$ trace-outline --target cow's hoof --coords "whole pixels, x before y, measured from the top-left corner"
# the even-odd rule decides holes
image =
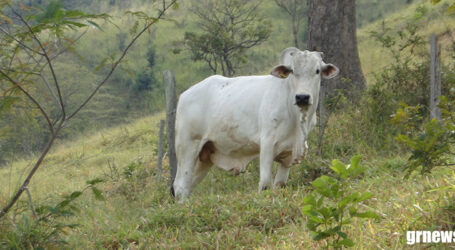
[[[286,183],[282,182],[279,182],[275,184],[275,187],[282,188],[286,188],[287,184],[286,186]]]
[[[173,185],[172,185],[170,189],[170,192],[173,198],[174,197],[175,199],[175,193]]]

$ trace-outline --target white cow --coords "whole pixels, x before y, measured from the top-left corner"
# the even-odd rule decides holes
[[[287,180],[290,166],[303,158],[308,133],[316,124],[316,114],[321,78],[334,78],[340,72],[336,66],[324,63],[320,52],[301,51],[294,47],[283,50],[280,59],[280,65],[275,67],[269,75],[228,78],[218,75],[209,77],[182,93],[179,100],[176,116],[176,149],[178,164],[176,177],[171,191],[181,203],[205,176],[213,164],[225,170],[245,171],[248,163],[259,156],[260,162],[260,172],[259,191],[271,186],[273,161],[280,162],[273,186],[284,186]]]

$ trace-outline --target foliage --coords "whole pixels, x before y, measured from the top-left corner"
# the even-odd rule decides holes
[[[299,40],[306,41],[307,37],[306,36],[306,31],[300,38],[298,33],[301,29],[299,28],[303,20],[305,20],[306,14],[306,10],[307,8],[305,0],[274,0],[277,6],[278,6],[291,17],[291,25],[294,38],[294,47],[301,48]]]
[[[27,249],[31,248],[36,249],[54,248],[68,244],[62,237],[67,234],[67,230],[73,230],[80,225],[65,222],[66,219],[75,215],[80,212],[80,208],[74,202],[79,199],[86,190],[91,190],[94,196],[98,200],[104,200],[103,193],[95,186],[105,181],[98,178],[86,182],[87,186],[83,190],[75,191],[68,195],[63,196],[63,200],[54,205],[43,205],[36,208],[33,212],[33,216],[27,212],[25,207],[20,210],[15,212],[15,218],[10,226],[10,230],[0,233],[2,240],[0,240],[0,246],[10,249]]]
[[[4,36],[0,37],[2,45],[2,52],[0,73],[2,84],[10,84],[11,88],[6,88],[4,95],[20,93],[22,97],[30,102],[32,106],[38,110],[47,124],[50,134],[46,144],[33,166],[23,181],[20,187],[2,209],[0,213],[0,218],[4,216],[17,202],[23,193],[28,187],[29,183],[49,152],[63,127],[89,103],[101,87],[107,82],[138,38],[142,35],[163,16],[167,9],[174,7],[177,1],[173,0],[169,2],[163,1],[162,7],[156,17],[151,17],[143,12],[127,12],[137,19],[136,24],[131,31],[133,37],[118,57],[114,56],[109,57],[111,64],[105,75],[87,97],[72,110],[68,109],[66,96],[62,94],[61,85],[55,69],[54,60],[61,54],[72,47],[75,42],[64,36],[69,29],[76,30],[90,25],[100,28],[93,20],[100,19],[109,20],[109,15],[105,14],[93,15],[74,10],[70,11],[63,9],[59,1],[52,1],[42,10],[38,8],[32,8],[19,4],[21,11],[16,10],[17,6],[13,6],[9,1],[0,2],[0,17],[4,20],[5,28],[0,29]],[[50,105],[42,100],[42,96],[35,93],[31,93],[29,88],[38,82],[44,84],[53,95],[55,103],[51,103],[51,107],[57,107],[57,116],[53,117],[51,112],[47,111],[45,105]],[[103,60],[99,69],[104,68],[104,63],[108,60]],[[69,44],[62,49],[58,48],[65,43]],[[140,29],[136,28],[139,24],[144,26]],[[45,79],[49,76],[51,84]]]
[[[81,195],[76,202],[81,212],[65,219],[64,223],[80,225],[74,229],[65,228],[66,234],[62,234],[63,239],[69,243],[64,248],[98,249],[117,246],[127,248],[195,248],[215,246],[222,248],[269,248],[275,246],[279,248],[320,249],[325,245],[325,241],[312,241],[310,232],[306,226],[307,218],[302,215],[301,208],[305,205],[302,197],[311,192],[311,181],[301,180],[309,164],[316,166],[330,166],[330,162],[313,155],[308,155],[304,161],[304,165],[291,167],[287,187],[257,193],[257,183],[259,179],[259,167],[256,162],[250,165],[245,173],[237,176],[216,167],[212,168],[205,179],[195,190],[190,202],[177,205],[169,194],[167,186],[169,178],[167,159],[164,160],[162,181],[158,182],[150,173],[156,171],[156,150],[158,142],[159,121],[165,117],[164,112],[139,119],[131,119],[130,123],[87,134],[76,139],[61,141],[48,156],[45,165],[47,171],[38,171],[30,187],[37,204],[58,204],[62,193],[70,194],[74,190],[82,190],[86,185],[86,180],[102,177],[107,181],[101,185],[106,202],[94,202],[93,195]],[[362,118],[360,114],[351,118],[349,113],[341,116],[336,112],[328,130],[327,157],[334,154],[340,159],[348,159],[355,152],[361,152],[364,156],[361,164],[368,167],[362,176],[349,183],[349,189],[353,192],[362,190],[373,192],[375,196],[360,205],[362,209],[374,210],[384,218],[379,222],[356,219],[345,230],[349,238],[354,239],[357,248],[367,249],[384,248],[400,249],[406,246],[406,231],[417,228],[429,229],[450,223],[448,211],[439,207],[450,202],[447,192],[426,192],[445,185],[444,180],[448,171],[442,168],[435,169],[431,175],[403,179],[402,167],[406,161],[403,154],[397,155],[390,150],[378,155],[375,145],[364,143],[355,131],[362,130],[376,136],[372,131],[350,121]],[[18,160],[10,167],[0,169],[0,203],[5,202],[23,172],[30,164],[25,160]],[[127,179],[123,172],[132,162],[142,165],[132,171],[132,178]],[[0,222],[0,232],[8,232],[10,227],[5,227],[13,216],[13,212]],[[26,207],[27,203],[25,198],[18,206]],[[414,205],[418,205],[424,212],[419,211]],[[110,170],[114,164],[118,170]],[[353,142],[361,144],[352,146]]]
[[[396,140],[407,146],[411,151],[411,155],[406,166],[407,176],[415,170],[420,169],[421,174],[425,174],[431,172],[435,166],[445,166],[454,164],[453,159],[454,154],[452,151],[452,146],[455,141],[455,125],[454,101],[453,96],[441,96],[439,106],[442,112],[442,118],[440,122],[434,118],[424,124],[423,129],[408,129],[406,134],[398,134]],[[407,127],[415,127],[415,119],[423,119],[417,112],[418,108],[409,108],[405,105],[405,109],[398,109],[396,115],[392,121],[396,124]]]
[[[9,132],[2,135],[2,142],[0,148],[0,162],[4,162],[8,155],[13,155],[14,152],[24,152],[29,154],[38,149],[43,148],[50,137],[48,126],[51,119],[55,123],[61,118],[59,101],[63,96],[59,87],[55,88],[50,79],[55,75],[53,61],[64,52],[72,50],[76,38],[64,34],[70,31],[85,27],[99,27],[95,21],[106,20],[110,17],[106,14],[94,15],[74,10],[64,10],[59,1],[53,1],[44,8],[33,8],[22,5],[18,6],[11,5],[6,1],[1,4],[0,17],[2,24],[0,40],[3,45],[0,48],[1,53],[0,62],[2,74],[0,76],[1,81],[0,88],[3,94],[0,103],[0,130]],[[50,113],[47,122],[42,115],[45,110]],[[41,102],[41,109],[35,106],[37,102]],[[48,38],[44,38],[44,34],[48,34]],[[40,98],[41,93],[44,98]]]
[[[372,218],[379,219],[379,216],[373,211],[360,212],[358,207],[363,202],[372,198],[373,194],[369,192],[351,192],[349,185],[353,181],[366,170],[360,164],[361,156],[358,155],[351,158],[350,164],[346,165],[337,160],[333,160],[331,168],[340,180],[326,175],[319,177],[311,183],[315,190],[304,198],[305,205],[301,210],[308,218],[307,227],[312,231],[314,240],[325,240],[327,244],[327,248],[331,247],[335,248],[350,247],[354,246],[353,240],[348,237],[345,231],[348,226],[352,223],[352,218],[356,217],[361,218]]]
[[[411,0],[402,1],[388,0],[356,0],[356,15],[357,27],[363,27],[375,21],[380,20],[384,20],[391,13],[402,9],[408,7],[409,3],[410,4],[417,1]]]
[[[453,165],[453,157],[452,146],[455,141],[455,135],[453,132],[455,128],[454,124],[455,120],[454,105],[455,96],[453,86],[455,85],[453,68],[442,65],[441,83],[443,96],[439,98],[439,107],[442,112],[442,117],[439,121],[434,118],[428,121],[429,111],[428,98],[430,93],[429,87],[425,87],[426,91],[422,91],[422,97],[415,93],[412,93],[416,99],[422,99],[426,101],[416,102],[408,98],[403,98],[404,103],[399,104],[401,107],[397,109],[391,120],[395,125],[400,125],[404,132],[397,135],[396,140],[405,145],[411,152],[411,154],[406,165],[407,177],[414,171],[419,169],[422,175],[430,173],[435,166],[444,166]],[[400,51],[407,47],[413,47],[420,39],[412,34],[415,34],[417,28],[412,28],[411,38],[406,41],[403,46],[400,46]],[[389,44],[393,44],[394,40],[390,38],[382,40]],[[427,11],[423,6],[417,9],[422,13]],[[421,82],[421,85],[429,85],[428,80]],[[441,1],[432,1],[434,5]],[[425,72],[428,78],[429,68]],[[429,65],[428,61],[419,64],[424,64]],[[416,19],[420,19],[420,15],[416,15]],[[400,32],[400,37],[403,37],[403,32]]]
[[[200,27],[204,33],[189,32],[185,32],[184,41],[185,46],[190,50],[192,60],[197,61],[205,61],[214,73],[221,72],[222,75],[229,76],[233,75],[238,67],[247,60],[245,53],[248,49],[263,43],[269,36],[271,32],[271,23],[260,16],[257,9],[260,2],[252,0],[245,1],[235,0],[206,0],[198,3],[191,11],[198,16]]]
[[[203,61],[193,62],[189,51],[184,51],[179,55],[168,55],[172,48],[172,41],[182,39],[185,32],[200,32],[196,15],[190,15],[189,9],[192,3],[180,2],[180,6],[175,15],[168,17],[173,22],[161,22],[159,27],[150,29],[146,34],[147,38],[139,40],[131,50],[130,57],[121,64],[101,91],[84,110],[80,112],[60,135],[61,139],[72,139],[84,133],[124,123],[133,118],[138,118],[148,114],[162,110],[164,101],[160,73],[165,69],[171,69],[175,72],[178,91],[182,91],[212,73]],[[110,1],[98,0],[61,0],[64,10],[78,9],[88,13],[97,13],[108,12],[111,18],[108,22],[96,20],[102,31],[90,25],[78,32],[70,30],[65,36],[75,43],[55,60],[55,66],[64,96],[67,100],[68,109],[73,111],[96,86],[94,80],[103,77],[112,61],[111,56],[118,55],[131,37],[129,30],[136,20],[123,12],[127,9],[136,10],[149,10],[153,13],[157,6],[153,1],[138,0],[124,1],[114,0]],[[4,145],[0,150],[0,161],[4,163],[21,157],[24,153],[30,155],[45,147],[45,142],[40,138],[46,138],[45,121],[39,118],[39,112],[22,109],[21,105],[11,105],[11,112],[0,117],[0,126],[11,132],[10,127],[14,127],[14,132],[3,134],[0,144]],[[236,74],[257,74],[268,73],[267,70],[276,59],[280,50],[291,45],[289,17],[272,1],[267,1],[258,6],[258,12],[267,20],[273,23],[272,32],[266,42],[247,50],[248,61],[236,70]],[[382,18],[393,11],[401,9],[404,4],[391,0],[377,1],[373,4],[360,0],[357,4],[358,23],[365,24],[377,19],[376,13],[380,13]],[[54,119],[59,118],[59,110],[46,86],[38,84],[30,89],[31,93],[44,94],[44,101],[49,102],[46,108]],[[13,3],[21,3],[27,7],[42,8],[38,5],[46,6],[51,0],[14,0]],[[146,53],[151,46],[156,48],[156,64],[149,71]],[[147,90],[137,94],[133,89],[141,89],[139,82],[148,82]],[[299,31],[300,36],[305,34],[306,27],[302,24]],[[154,74],[156,83],[150,77],[150,71]],[[46,80],[50,80],[50,73],[46,71]],[[23,136],[19,130],[25,130],[29,128]],[[21,97],[11,96],[9,100]],[[0,106],[4,99],[0,96]],[[16,113],[25,114],[15,117]],[[365,14],[373,10],[374,14]],[[0,85],[1,93],[5,90]],[[23,103],[20,99],[15,103]]]
[[[155,64],[155,50],[152,46],[151,48],[149,48],[146,55],[148,64],[147,67],[138,73],[134,84],[130,86],[131,89],[135,95],[142,94],[147,91],[150,91],[156,88],[163,90],[159,86],[158,82],[153,71],[153,68]]]
[[[395,33],[389,28],[383,27],[382,32],[372,31],[371,36],[385,48],[392,56],[394,61],[387,67],[375,75],[375,83],[371,89],[370,95],[375,102],[383,103],[387,102],[391,103],[396,107],[398,102],[404,102],[410,105],[419,105],[428,106],[428,99],[427,94],[429,90],[428,78],[429,66],[429,57],[424,45],[425,45],[423,38],[418,32],[419,26],[416,20],[407,23],[403,30],[400,30]]]
[[[450,14],[454,12],[455,10],[455,3],[452,3],[447,7],[446,12],[448,14]],[[441,2],[441,0],[432,0],[430,1],[434,4],[437,4]]]

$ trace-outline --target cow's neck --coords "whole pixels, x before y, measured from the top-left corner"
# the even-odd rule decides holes
[[[292,148],[292,158],[291,163],[296,163],[303,159],[305,150],[305,143],[307,139],[309,131],[310,123],[312,118],[315,114],[318,104],[318,99],[319,86],[314,89],[314,93],[312,93],[313,100],[313,104],[305,110],[301,110],[295,103],[296,86],[293,78],[288,78],[287,86],[288,96],[287,101],[288,107],[292,114],[295,124],[295,139]]]

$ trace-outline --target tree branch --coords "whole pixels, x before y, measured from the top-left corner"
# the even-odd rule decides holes
[[[165,7],[160,13],[156,19],[148,24],[133,38],[123,52],[118,60],[114,63],[106,77],[99,83],[95,89],[88,97],[72,114],[68,116],[66,120],[69,120],[77,114],[93,97],[97,92],[107,81],[115,70],[119,64],[123,59],[129,50],[135,42],[148,28],[159,20],[168,8],[169,9],[176,1],[177,0],[172,0],[170,4],[166,6]]]
[[[29,47],[25,44],[11,35],[5,30],[0,26],[0,31],[4,33],[7,36],[11,38],[15,41],[20,45],[26,49],[38,54],[42,56],[44,55],[38,51],[36,51]]]
[[[11,9],[16,16],[25,24],[33,38],[38,44],[43,53],[42,52],[42,56],[44,56],[46,60],[52,75],[57,91],[59,99],[59,101],[62,113],[62,120],[61,122],[63,123],[66,117],[65,109],[63,100],[59,84],[52,63],[46,50],[41,42],[33,31],[32,29],[26,20],[18,13],[11,6]]]
[[[38,219],[39,218],[38,215],[37,215],[33,205],[32,198],[29,190],[28,187],[26,187],[24,188],[26,192],[28,197],[29,203],[30,208],[35,219]]]
[[[123,52],[120,58],[115,63],[106,77],[97,87],[89,97],[84,101],[80,107],[67,118],[62,118],[60,124],[54,129],[52,125],[48,116],[39,103],[24,89],[18,84],[7,74],[0,69],[0,74],[7,78],[11,82],[16,86],[23,92],[25,93],[28,98],[34,102],[48,122],[51,132],[51,136],[46,146],[21,186],[9,203],[0,211],[0,218],[2,218],[12,207],[18,200],[24,191],[27,187],[31,179],[40,166],[46,156],[51,148],[59,132],[63,126],[64,122],[68,120],[78,113],[91,99],[102,85],[107,81],[126,54],[129,49],[135,42],[151,25],[155,23],[160,19],[167,9],[169,9],[177,0],[172,0],[170,4],[160,11],[158,17],[154,19],[148,24],[145,27],[142,31],[138,33]],[[47,60],[51,67],[50,60],[42,44],[40,46],[45,54]],[[56,82],[57,86],[58,86],[57,78],[53,78]],[[20,15],[18,16],[24,21],[25,21]],[[30,28],[26,22],[23,23]],[[33,31],[31,34],[36,37]],[[62,106],[63,108],[63,103],[61,100]],[[37,39],[38,43],[40,41]]]
[[[15,81],[7,74],[2,70],[0,68],[0,74],[4,76],[6,78],[15,86],[25,94],[37,107],[45,118],[48,124],[52,136],[55,134],[53,125],[52,124],[49,118],[49,117],[37,100],[29,93],[18,83]]]
[[[52,146],[55,139],[55,134],[53,134],[47,144],[44,150],[37,161],[34,165],[32,169],[22,185],[21,186],[7,206],[4,207],[0,212],[0,218],[2,218],[17,201],[27,187],[31,179],[36,171],[39,167]],[[61,127],[61,126],[56,130],[59,131]]]

